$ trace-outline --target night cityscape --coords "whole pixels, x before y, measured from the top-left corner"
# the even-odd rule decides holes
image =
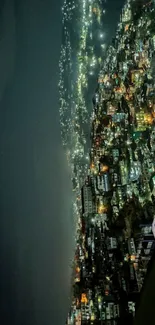
[[[122,8],[115,37],[112,38],[110,45],[106,45],[104,31],[104,17],[106,13],[106,1],[98,0],[83,0],[79,3],[72,1],[65,1],[62,9],[63,17],[63,39],[59,64],[60,72],[59,87],[61,136],[71,173],[73,192],[73,213],[76,225],[76,244],[75,253],[72,265],[72,294],[70,310],[65,325],[114,325],[133,324],[136,311],[150,261],[155,251],[154,231],[155,203],[155,85],[154,79],[155,67],[154,55],[155,49],[155,2],[146,0],[127,0]],[[75,28],[70,29],[74,18]]]
[[[0,0],[0,325],[155,325],[155,117],[155,0]]]

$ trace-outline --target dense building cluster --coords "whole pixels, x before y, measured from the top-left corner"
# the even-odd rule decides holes
[[[101,324],[110,325],[132,324],[135,313],[135,309],[145,276],[148,263],[155,247],[152,229],[152,222],[154,218],[155,202],[155,90],[154,73],[155,63],[154,59],[155,47],[155,1],[142,0],[140,1],[128,0],[123,9],[115,38],[107,52],[107,57],[99,73],[97,86],[93,99],[93,111],[91,117],[91,136],[90,167],[81,189],[81,204],[79,210],[80,215],[78,225],[75,257],[73,265],[73,288],[72,301],[66,324],[71,325]]]
[[[105,10],[103,5],[104,1],[85,0],[79,1],[70,0],[65,2],[62,9],[63,30],[61,51],[59,65],[60,70],[59,79],[60,113],[61,134],[63,144],[67,157],[70,166],[73,189],[75,196],[75,200],[73,206],[75,215],[79,215],[79,207],[82,203],[79,199],[81,186],[83,183],[83,179],[86,174],[88,169],[89,155],[88,150],[90,123],[91,98],[90,94],[91,94],[90,90],[92,86],[92,82],[93,78],[96,78],[96,73],[98,73],[101,62],[101,56],[105,49],[103,29],[103,17],[105,14]]]

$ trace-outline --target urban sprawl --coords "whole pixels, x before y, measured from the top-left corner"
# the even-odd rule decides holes
[[[66,325],[111,325],[132,324],[135,314],[135,308],[143,285],[149,262],[155,248],[154,236],[155,194],[155,51],[155,0],[128,0],[123,7],[115,37],[107,48],[104,42],[104,17],[106,13],[106,1],[83,0],[75,2],[64,3],[63,10],[64,41],[61,48],[59,89],[60,95],[60,119],[63,143],[71,170],[74,195],[74,200],[73,204],[76,223],[76,246],[73,264],[73,277],[71,305],[67,319]],[[80,36],[77,51],[75,68],[73,63],[72,38],[69,28],[73,18],[78,22]],[[94,76],[97,80],[95,90],[91,95],[91,106],[89,98]]]

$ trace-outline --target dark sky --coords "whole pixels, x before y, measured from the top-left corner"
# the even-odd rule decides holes
[[[69,278],[69,263],[73,250],[73,225],[71,213],[71,185],[69,179],[69,172],[61,146],[58,107],[58,64],[61,36],[60,0],[0,0],[0,7],[0,325],[63,325],[68,306]]]
[[[42,0],[21,0],[17,1],[5,0],[0,9],[0,92],[1,96],[0,109],[0,324],[7,324],[26,325],[30,324],[47,325],[59,325],[64,324],[65,314],[67,310],[67,303],[69,276],[68,266],[73,246],[73,225],[71,221],[70,206],[70,183],[65,159],[62,152],[61,146],[59,124],[57,82],[59,49],[61,40],[60,1]]]

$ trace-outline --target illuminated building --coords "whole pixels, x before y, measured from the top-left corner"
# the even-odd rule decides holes
[[[72,314],[81,313],[78,321],[81,325],[96,324],[116,325],[121,324],[133,324],[133,318],[135,314],[135,308],[145,277],[148,265],[154,250],[154,240],[155,232],[154,228],[155,194],[155,114],[155,85],[153,77],[154,65],[152,61],[152,51],[154,51],[154,21],[153,16],[155,9],[155,3],[151,1],[146,4],[145,2],[127,1],[122,11],[121,18],[113,45],[107,49],[107,56],[102,65],[97,80],[97,84],[93,101],[93,111],[90,118],[92,127],[90,134],[91,139],[90,162],[87,177],[83,176],[83,183],[81,187],[81,205],[79,211],[79,220],[77,238],[77,249],[76,258],[77,262],[74,276]],[[78,87],[78,98],[81,98],[82,88],[85,79],[80,72]],[[97,19],[99,5],[93,3],[91,13]],[[83,51],[86,50],[84,38],[81,42]],[[78,318],[73,317],[73,325]]]

